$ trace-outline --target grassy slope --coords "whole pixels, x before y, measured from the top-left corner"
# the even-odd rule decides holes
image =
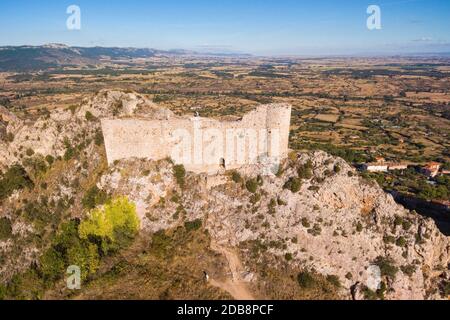
[[[128,249],[114,257],[109,258],[104,261],[98,274],[78,292],[74,293],[60,287],[50,291],[45,295],[45,299],[142,299],[146,300],[163,299],[231,299],[227,293],[208,285],[203,278],[203,271],[207,270],[211,274],[221,275],[224,271],[225,261],[219,256],[209,249],[210,238],[207,233],[202,230],[188,232],[185,228],[181,227],[179,229],[157,234],[151,238],[141,237]]]

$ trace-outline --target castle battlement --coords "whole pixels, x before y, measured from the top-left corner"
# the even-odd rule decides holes
[[[183,164],[189,172],[215,174],[224,170],[235,169],[251,165],[278,162],[287,156],[291,115],[291,106],[286,104],[270,104],[260,106],[247,114],[242,119],[235,121],[227,121],[198,117],[185,117],[171,116],[166,119],[138,119],[134,118],[112,119],[105,119],[101,120],[105,143],[108,163],[112,164],[117,160],[136,158],[142,158],[156,161],[170,157],[178,164]]]

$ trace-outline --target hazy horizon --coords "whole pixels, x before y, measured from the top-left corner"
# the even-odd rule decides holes
[[[231,0],[214,2],[204,0],[184,1],[175,0],[163,1],[97,1],[42,1],[35,3],[23,0],[3,0],[0,5],[0,46],[37,45],[57,43],[83,47],[120,47],[151,48],[164,50],[181,49],[200,52],[243,53],[267,56],[295,56],[382,55],[442,53],[450,53],[450,2],[443,0],[385,0],[377,2],[361,0],[343,1],[337,5],[333,0],[324,0],[308,3],[293,0],[273,1],[261,1],[251,0],[240,2]],[[66,22],[70,15],[66,11],[71,4],[81,8],[81,30],[67,30]],[[369,16],[366,9],[371,5],[377,5],[381,10],[381,30],[369,30],[366,23]]]

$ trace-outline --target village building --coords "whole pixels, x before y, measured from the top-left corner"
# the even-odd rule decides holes
[[[389,164],[388,165],[388,170],[391,171],[400,170],[404,170],[408,169],[408,164],[404,163],[391,163]]]
[[[421,172],[428,177],[432,178],[436,177],[439,173],[441,166],[441,164],[436,162],[431,162],[422,167]]]
[[[397,170],[405,170],[408,168],[408,164],[404,163],[402,163],[386,162],[385,158],[381,157],[376,157],[376,161],[371,163],[367,163],[363,165],[363,169],[364,171],[373,172],[385,172]]]

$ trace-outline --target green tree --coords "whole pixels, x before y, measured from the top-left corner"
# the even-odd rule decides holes
[[[98,252],[98,248],[95,244],[86,242],[77,242],[76,245],[70,247],[67,252],[68,265],[75,265],[80,267],[81,271],[81,276],[82,280],[86,280],[89,276],[93,274],[98,270],[100,262],[100,257]]]
[[[111,251],[115,251],[120,248],[126,246],[134,237],[138,232],[140,224],[136,211],[136,206],[125,197],[120,197],[113,200],[102,208],[91,210],[89,218],[81,223],[79,229],[79,234],[81,239],[90,240],[99,240],[101,244],[101,251],[106,254]]]
[[[63,257],[61,253],[54,248],[50,248],[52,249],[47,250],[40,259],[40,270],[42,274],[44,281],[48,282],[52,282],[57,280],[61,278],[64,274],[65,262]]]

